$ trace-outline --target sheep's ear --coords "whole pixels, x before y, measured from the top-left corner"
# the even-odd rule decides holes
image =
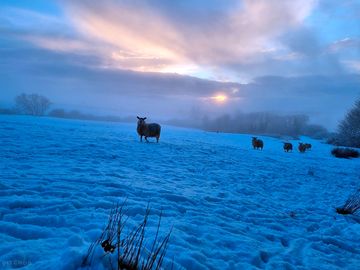
[[[136,116],[138,117],[136,118],[140,120],[140,117]]]
[[[143,120],[146,120],[147,118],[148,117],[144,117]]]

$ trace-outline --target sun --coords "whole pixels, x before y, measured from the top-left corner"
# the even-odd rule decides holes
[[[228,99],[229,98],[225,95],[223,94],[219,94],[210,98],[217,103],[221,104],[225,103]]]

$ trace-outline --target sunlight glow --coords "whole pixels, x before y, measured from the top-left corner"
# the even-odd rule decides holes
[[[217,103],[221,104],[225,103],[228,99],[229,98],[225,95],[223,94],[219,94],[210,98]]]

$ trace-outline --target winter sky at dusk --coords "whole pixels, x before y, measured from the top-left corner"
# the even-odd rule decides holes
[[[204,115],[218,115],[226,113],[264,111],[283,113],[306,113],[315,121],[332,129],[360,94],[360,0],[242,0],[190,0],[176,1],[162,0],[54,1],[40,0],[24,1],[1,0],[0,7],[0,82],[1,87],[0,106],[9,106],[16,95],[23,92],[44,94],[54,102],[53,108],[60,107],[104,114],[121,115],[141,115],[160,119],[190,117],[195,114]]]

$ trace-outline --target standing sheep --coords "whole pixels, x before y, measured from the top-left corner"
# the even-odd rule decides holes
[[[264,145],[263,141],[259,139],[256,138],[258,137],[252,137],[252,145],[254,149],[260,149],[262,150]]]
[[[288,152],[293,150],[293,145],[291,143],[285,142],[284,141],[284,145],[283,148],[285,152]]]
[[[141,117],[137,117],[138,120],[137,125],[137,133],[138,133],[140,137],[140,141],[142,141],[142,137],[144,136],[146,141],[148,142],[147,138],[150,137],[156,137],[157,142],[159,142],[160,135],[161,131],[161,127],[159,124],[155,123],[151,123],[149,124],[145,123],[146,117],[142,118]]]
[[[306,150],[311,150],[312,146],[311,144],[307,143],[305,143],[305,146]]]
[[[306,151],[306,147],[304,143],[299,143],[299,144],[298,148],[299,152],[304,153]]]

